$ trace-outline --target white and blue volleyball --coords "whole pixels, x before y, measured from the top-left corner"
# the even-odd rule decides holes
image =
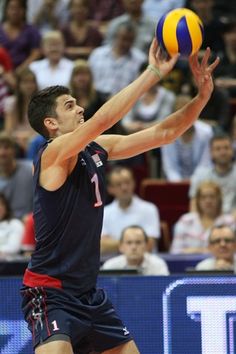
[[[202,44],[204,34],[204,30],[202,22],[198,16],[192,11],[188,9],[184,8],[178,8],[167,13],[162,16],[159,21],[157,25],[156,32],[157,39],[162,48],[167,51],[170,56],[172,56],[179,53],[183,56],[189,56],[193,54],[199,50]]]

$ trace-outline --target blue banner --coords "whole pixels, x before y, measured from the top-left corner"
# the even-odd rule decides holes
[[[236,354],[236,332],[234,324],[236,320],[236,276],[207,276],[192,277],[180,276],[158,277],[124,276],[114,277],[104,276],[99,278],[98,285],[106,290],[116,309],[127,328],[132,334],[139,348],[141,354]],[[18,278],[1,278],[0,283],[0,292],[1,296],[0,309],[0,354],[33,354],[31,336],[23,319],[20,307],[21,299],[19,292],[22,281]]]

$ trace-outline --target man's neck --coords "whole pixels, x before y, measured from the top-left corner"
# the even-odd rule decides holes
[[[119,200],[118,202],[121,209],[126,209],[131,205],[132,201],[132,196],[130,199],[124,200]]]
[[[215,171],[218,173],[216,174],[223,175],[224,175],[228,173],[232,168],[232,163],[228,163],[230,164],[221,165],[217,164],[219,165],[215,165]]]

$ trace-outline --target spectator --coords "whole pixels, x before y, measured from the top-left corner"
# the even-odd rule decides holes
[[[106,99],[110,96],[115,94],[134,80],[138,76],[141,66],[146,60],[145,54],[137,48],[132,47],[135,36],[135,30],[133,26],[129,24],[121,24],[117,29],[117,31],[111,44],[105,45],[94,49],[89,58],[89,64],[93,73],[95,89],[103,95],[104,99]]]
[[[142,7],[144,0],[123,0],[123,5],[125,12],[123,15],[119,16],[112,20],[110,22],[107,28],[106,35],[106,43],[112,43],[114,39],[121,24],[130,24],[135,27],[136,33],[134,44],[134,46],[146,53],[150,43],[153,37],[153,34],[155,30],[156,22],[154,22],[144,14]]]
[[[231,140],[229,136],[222,133],[213,136],[210,143],[210,147],[212,163],[212,166],[206,167],[199,167],[194,173],[192,177],[190,182],[190,186],[189,195],[191,199],[191,210],[195,210],[195,205],[196,191],[200,183],[205,180],[214,181],[219,184],[222,190],[223,196],[223,213],[235,213],[236,207],[236,166],[233,162],[233,149]]]
[[[89,13],[90,19],[94,20],[100,23],[100,27],[101,26],[101,22],[108,21],[122,14],[124,11],[122,3],[122,0],[89,0],[89,9],[90,9]]]
[[[32,211],[33,194],[32,173],[32,168],[31,164],[27,161],[21,160],[17,160],[16,157],[15,141],[4,133],[0,133],[0,190],[5,196],[9,201],[13,216],[17,218],[22,219],[27,214]]]
[[[69,86],[70,79],[73,67],[73,62],[70,60],[64,57],[64,42],[63,37],[60,31],[49,31],[43,36],[42,43],[42,50],[44,55],[44,59],[32,62],[30,65],[30,68],[34,73],[36,77],[39,89],[42,89],[48,86],[55,85],[62,85]]]
[[[48,31],[57,30],[60,26],[61,15],[58,11],[59,6],[61,2],[62,1],[56,0],[41,0],[43,1],[38,1],[40,6],[37,10],[37,4],[36,7],[34,17],[31,21],[35,24],[42,34],[46,33]],[[64,14],[66,9],[62,9]],[[35,6],[35,2],[34,0],[34,4]],[[30,4],[31,0],[29,4],[30,6]]]
[[[94,86],[92,73],[87,61],[82,59],[75,62],[70,81],[70,86],[72,95],[79,103],[84,109],[84,116],[85,120],[91,118],[94,114],[101,106],[105,102],[102,98],[100,94],[95,90]]]
[[[19,72],[25,68],[33,61],[40,57],[40,34],[38,30],[35,26],[31,25],[26,22],[26,0],[6,0],[4,10],[3,21],[0,25],[0,42],[3,47],[7,49],[11,57],[13,63],[13,67]]]
[[[120,241],[119,249],[121,254],[108,260],[103,264],[102,269],[131,269],[133,268],[139,270],[141,274],[146,275],[169,275],[168,267],[164,260],[156,255],[148,253],[147,248],[148,238],[145,232],[140,226],[133,225],[127,227],[122,231]]]
[[[13,95],[9,96],[5,101],[4,113],[5,119],[4,129],[7,134],[13,136],[16,142],[23,150],[25,152],[27,149],[28,144],[32,137],[35,136],[35,133],[29,124],[27,110],[31,95],[36,92],[38,88],[36,78],[34,74],[30,69],[26,68],[20,72],[17,76],[17,84],[16,89]]]
[[[196,211],[184,214],[177,222],[174,228],[173,241],[171,247],[171,253],[202,253],[207,252],[207,241],[211,227],[224,223],[231,226],[235,224],[234,217],[230,214],[222,214],[222,192],[220,186],[214,182],[206,181],[199,184],[196,194]]]
[[[64,24],[68,21],[68,4],[70,0],[27,0],[27,18],[30,23],[36,23],[37,27],[39,24],[39,29],[44,33],[48,30],[52,30]],[[56,27],[53,27],[55,23]],[[40,20],[38,24],[38,19]]]
[[[128,133],[133,133],[139,131],[152,125],[171,114],[173,111],[175,99],[175,94],[162,86],[157,84],[145,93],[135,105],[131,111],[122,119],[122,124]]]
[[[101,243],[101,249],[102,253],[109,253],[118,251],[119,240],[122,230],[129,225],[134,224],[142,226],[149,238],[148,250],[154,250],[156,241],[160,236],[160,228],[159,211],[155,205],[140,198],[134,194],[135,184],[134,178],[132,172],[128,168],[121,166],[117,166],[111,170],[108,176],[108,193],[115,198],[109,205],[105,206]]]
[[[20,250],[23,233],[23,223],[19,220],[13,217],[9,203],[7,199],[4,194],[0,193],[0,257],[3,258],[9,255],[16,255]]]
[[[88,57],[94,48],[99,46],[102,44],[103,36],[99,29],[95,24],[91,24],[88,20],[89,12],[89,4],[87,0],[71,0],[69,4],[69,14],[70,20],[62,29],[62,33],[64,37],[65,43],[65,55],[71,59],[88,58]]]
[[[205,259],[196,265],[196,270],[203,271],[211,270],[215,270],[224,271],[231,270],[235,271],[236,267],[234,254],[236,250],[236,237],[235,230],[227,225],[223,224],[218,226],[214,226],[211,231],[208,242],[209,244],[209,250],[212,254],[213,257]]]
[[[231,125],[230,133],[231,133],[232,142],[234,154],[234,161],[236,158],[236,115],[235,115],[232,120]]]
[[[206,166],[211,163],[209,142],[213,134],[212,128],[207,124],[198,120],[180,137],[170,144],[162,146],[161,149],[162,165],[164,174],[167,180],[175,182],[185,180],[189,180],[196,169],[201,166]],[[191,100],[191,96],[185,95],[179,95],[177,97],[174,110],[180,109],[185,104]]]
[[[15,79],[12,68],[12,62],[10,57],[7,51],[0,45],[0,128],[2,131],[4,124],[4,106],[6,97],[9,95],[10,87],[14,88],[15,86]]]
[[[223,37],[224,38],[225,48],[224,52],[222,53],[222,57],[218,68],[216,71],[216,78],[215,82],[218,87],[227,89],[231,97],[236,98],[236,17],[234,17],[229,23],[225,25]]]

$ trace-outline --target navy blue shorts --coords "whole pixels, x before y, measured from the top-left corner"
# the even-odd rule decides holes
[[[120,320],[106,294],[103,289],[94,289],[85,294],[78,296],[62,289],[43,287],[38,287],[30,288],[24,287],[22,291],[23,300],[22,307],[25,319],[32,334],[34,347],[41,344],[54,334],[64,334],[70,337],[73,349],[76,354],[88,354],[91,352],[95,352],[99,353],[125,343],[132,340],[130,333]]]

